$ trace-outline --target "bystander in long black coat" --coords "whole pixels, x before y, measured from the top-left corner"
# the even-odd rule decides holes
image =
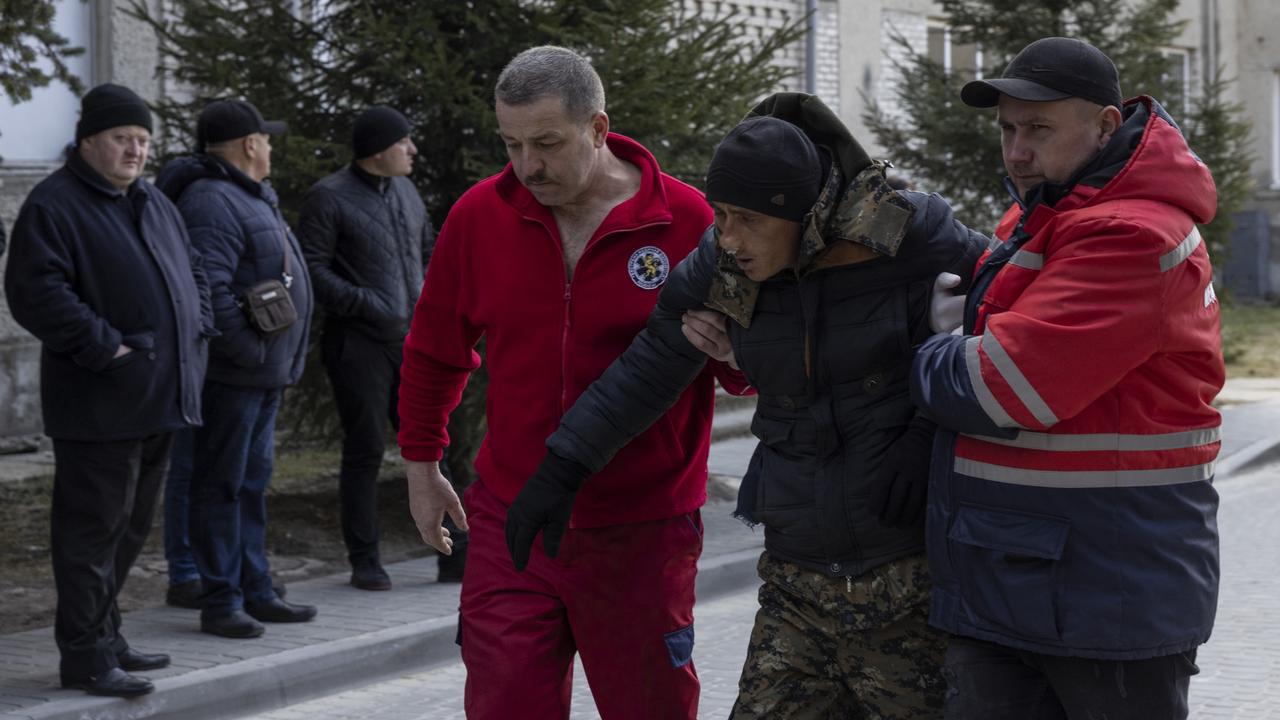
[[[207,337],[215,335],[207,283],[199,254],[192,250],[183,221],[171,201],[144,180],[137,180],[124,192],[109,183],[72,150],[65,165],[36,186],[26,200],[15,223],[5,279],[6,293],[14,319],[42,342],[41,393],[45,433],[54,438],[83,441],[108,441],[140,438],[201,423],[200,397],[207,356]],[[120,344],[136,351],[115,359]]]

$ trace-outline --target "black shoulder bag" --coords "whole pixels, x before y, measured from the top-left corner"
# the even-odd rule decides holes
[[[262,334],[270,336],[285,330],[297,321],[297,312],[288,290],[293,280],[290,270],[290,260],[291,250],[286,240],[281,242],[284,256],[282,279],[272,279],[255,284],[247,290],[241,304],[251,324]]]

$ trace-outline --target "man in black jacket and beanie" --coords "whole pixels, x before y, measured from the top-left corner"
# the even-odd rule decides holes
[[[274,428],[283,388],[298,381],[304,366],[312,301],[310,284],[297,242],[278,209],[276,191],[265,181],[271,170],[270,135],[285,131],[283,123],[265,121],[254,105],[237,99],[212,102],[200,114],[197,126],[197,153],[170,161],[156,182],[175,201],[186,223],[193,245],[203,255],[210,283],[213,311],[219,335],[210,345],[209,369],[202,393],[206,424],[191,436],[190,537],[201,582],[201,631],[227,638],[249,638],[263,634],[262,622],[303,622],[314,618],[316,607],[283,601],[272,586],[266,554],[266,494],[274,464]],[[249,310],[249,295],[282,301],[286,295],[297,319],[283,328],[266,325]],[[274,289],[258,290],[265,281],[279,281]]]
[[[410,136],[412,126],[400,112],[387,106],[371,106],[355,119],[352,141],[354,159],[350,165],[320,180],[309,190],[299,216],[299,235],[319,302],[326,315],[321,353],[334,393],[344,433],[340,485],[342,531],[352,568],[351,585],[364,590],[389,590],[392,582],[380,563],[377,506],[377,480],[384,452],[387,422],[399,429],[396,403],[403,344],[434,242],[434,229],[419,194],[408,178],[417,150]],[[441,580],[461,580],[461,547],[455,543],[454,555],[441,557]]]
[[[958,223],[941,197],[891,190],[882,163],[873,163],[839,120],[815,96],[784,92],[765,100],[717,148],[706,177],[706,196],[716,216],[698,248],[673,270],[643,333],[575,403],[548,442],[549,453],[507,512],[507,541],[517,567],[522,567],[538,531],[555,538],[568,520],[577,488],[667,409],[710,357],[737,364],[759,395],[751,430],[760,440],[739,490],[737,517],[765,527],[765,550],[759,562],[760,604],[732,718],[940,717],[945,686],[941,673],[944,638],[927,627],[928,576],[921,523],[934,427],[911,403],[906,380],[914,345],[933,334],[928,313],[935,276],[971,266],[987,242]]]
[[[201,423],[200,387],[206,360],[206,338],[214,334],[208,284],[179,214],[168,198],[140,178],[146,160],[153,117],[143,100],[126,87],[104,83],[83,96],[75,143],[64,166],[32,189],[15,223],[4,285],[13,317],[41,341],[41,397],[45,431],[53,440],[55,468],[51,518],[51,553],[58,598],[55,629],[62,685],[102,695],[133,696],[151,692],[153,684],[128,672],[166,667],[170,657],[133,651],[122,635],[116,597],[148,534],[175,430]]]

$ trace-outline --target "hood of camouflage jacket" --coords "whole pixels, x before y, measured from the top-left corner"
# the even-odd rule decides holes
[[[745,117],[770,116],[795,124],[831,159],[830,168],[818,198],[802,222],[802,234],[796,274],[801,277],[816,270],[858,263],[883,255],[896,256],[916,207],[890,187],[885,180],[886,163],[873,161],[836,115],[816,96],[804,93],[784,92],[773,94],[759,103]],[[760,283],[747,277],[728,254],[717,248],[716,270],[706,304],[710,308],[724,313],[744,327],[749,327]]]

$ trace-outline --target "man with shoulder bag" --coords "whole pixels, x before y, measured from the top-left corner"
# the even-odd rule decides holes
[[[159,176],[158,185],[176,201],[194,245],[206,259],[218,336],[211,344],[209,369],[203,391],[206,425],[190,434],[183,450],[190,453],[190,540],[201,583],[201,631],[233,639],[261,636],[263,622],[303,622],[315,617],[315,607],[284,602],[272,587],[265,550],[266,488],[271,478],[274,450],[274,426],[283,388],[299,380],[305,360],[312,292],[298,244],[280,213],[275,192],[265,181],[270,172],[270,135],[284,132],[284,123],[265,121],[254,106],[245,101],[217,101],[204,108],[198,120],[196,153],[172,161]]]

